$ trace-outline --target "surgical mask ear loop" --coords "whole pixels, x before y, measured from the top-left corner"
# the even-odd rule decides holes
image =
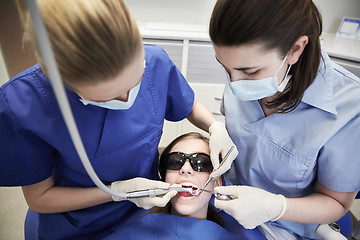
[[[286,73],[282,79],[281,83],[276,82],[276,86],[278,86],[278,90],[282,93],[285,88],[285,87],[290,79],[291,78],[287,78],[287,77],[292,65],[291,64],[288,68]],[[282,62],[280,66],[274,75],[275,79],[279,79],[277,77],[277,75],[286,61],[290,53],[289,51],[285,57]]]
[[[288,69],[285,75],[283,80],[278,87],[279,92],[283,92],[287,84],[291,78],[291,76],[288,76],[288,74],[292,66],[293,65],[289,65]]]

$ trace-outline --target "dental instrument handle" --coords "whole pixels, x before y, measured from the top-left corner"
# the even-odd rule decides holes
[[[174,190],[178,192],[189,192],[189,190],[187,189],[182,188],[178,187],[171,187],[168,189],[155,189],[139,190],[128,192],[126,193],[127,199],[135,198],[150,197],[161,195],[163,195],[169,192],[170,191]]]
[[[220,168],[225,162],[233,150],[234,148],[234,146],[231,146],[231,147],[223,159],[223,160],[220,164],[218,168],[216,170]]]
[[[127,199],[138,198],[147,197],[151,197],[159,195],[163,195],[170,191],[171,190],[159,189],[149,189],[147,190],[142,190],[130,192],[126,193]]]
[[[202,189],[200,189],[200,192],[205,190],[206,187],[212,179],[213,179],[211,175],[210,176],[209,178]]]
[[[232,151],[233,151],[234,147],[235,146],[232,146],[227,153],[224,158],[223,161],[222,161],[217,169],[218,169],[222,166],[229,156]],[[209,183],[213,178],[210,174],[210,177],[209,178],[202,189],[200,189],[200,192],[204,190]]]
[[[86,171],[96,186],[98,187],[108,194],[116,197],[125,199],[127,194],[117,192],[112,190],[103,184],[103,183],[99,178],[93,168],[89,160],[82,141],[67,97],[65,91],[57,65],[56,61],[51,48],[51,44],[47,34],[40,10],[39,9],[36,0],[26,0],[25,3],[27,8],[29,9],[30,15],[40,51],[44,63],[56,98],[73,143],[81,161]]]
[[[217,199],[222,200],[232,200],[237,198],[237,196],[230,195],[220,194],[213,191],[205,190],[205,189],[201,191],[207,192],[215,196]]]

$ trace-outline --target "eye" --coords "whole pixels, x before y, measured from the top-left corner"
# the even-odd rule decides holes
[[[244,72],[246,75],[247,76],[251,76],[255,75],[260,71],[258,70],[253,72],[248,72],[244,71]]]

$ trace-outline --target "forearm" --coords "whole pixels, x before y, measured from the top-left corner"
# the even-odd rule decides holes
[[[213,122],[217,121],[216,120],[208,109],[203,105],[195,100],[193,108],[190,114],[187,118],[190,122],[199,128],[207,132],[209,131],[209,128]]]
[[[331,190],[327,188],[318,181],[317,181],[315,185],[315,193],[310,195],[306,197],[300,198],[287,199],[287,207],[285,212],[281,220],[293,221],[302,223],[313,224],[319,224],[328,223],[336,221],[342,217],[350,208],[357,193],[358,192],[338,192]]]
[[[59,187],[60,186],[49,185],[47,184],[52,184],[48,180],[44,180],[46,181],[38,184],[42,184],[42,187],[39,188],[37,184],[22,187],[25,198],[30,208],[34,211],[42,213],[53,213],[71,211],[77,210],[98,205],[104,203],[112,201],[111,196],[107,194],[100,189],[95,187],[87,188]],[[43,185],[44,183],[48,185],[46,186]]]
[[[290,198],[286,199],[287,203],[287,208],[283,216],[280,220],[290,221],[308,224],[321,224],[328,223],[336,221],[342,217],[349,209],[346,208],[336,200],[330,197],[320,193],[315,193],[311,195],[303,198]]]

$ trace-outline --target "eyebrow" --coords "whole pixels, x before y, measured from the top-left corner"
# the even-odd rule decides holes
[[[253,67],[246,67],[238,68],[234,68],[235,70],[244,71],[256,68],[259,68],[259,66],[255,66]],[[215,57],[218,63],[225,67],[218,59],[215,55]]]

